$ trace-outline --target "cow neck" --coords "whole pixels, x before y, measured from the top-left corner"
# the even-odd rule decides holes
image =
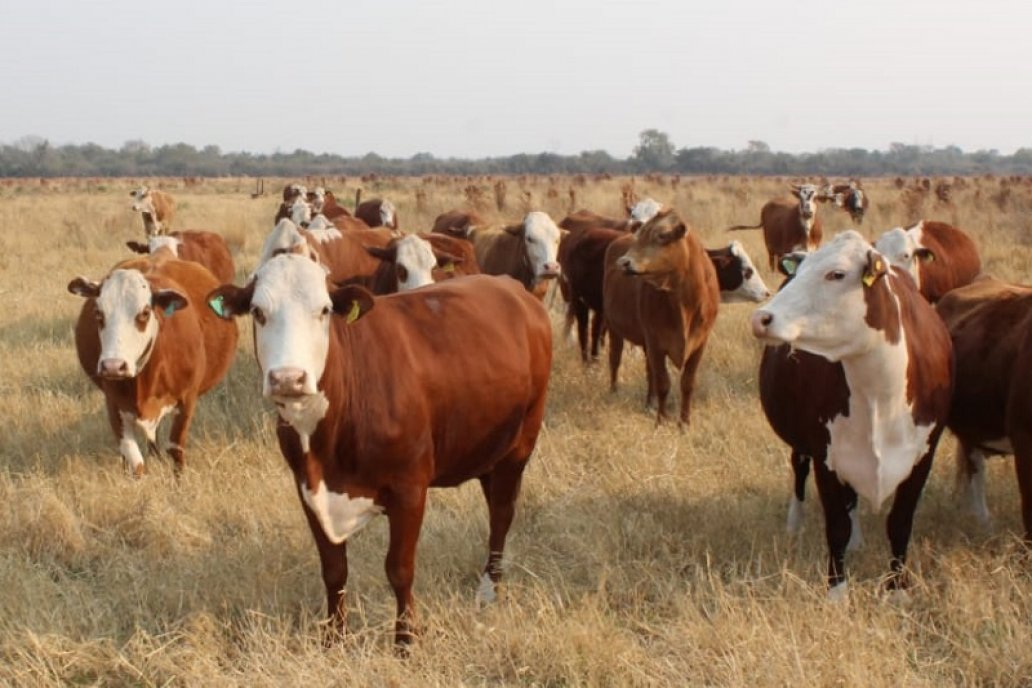
[[[808,243],[810,234],[816,221],[816,213],[808,219],[804,218],[802,214],[802,206],[798,205],[797,216],[799,224],[803,231]]]

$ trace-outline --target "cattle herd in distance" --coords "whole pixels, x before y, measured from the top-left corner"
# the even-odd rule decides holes
[[[776,295],[769,290],[739,241],[707,249],[677,210],[654,200],[625,197],[626,217],[613,218],[578,209],[557,223],[545,212],[529,211],[521,221],[495,227],[475,211],[456,209],[439,215],[427,231],[402,230],[395,205],[385,198],[356,199],[350,211],[328,190],[287,184],[256,264],[243,285],[233,283],[237,268],[224,238],[211,231],[173,229],[176,203],[170,194],[144,186],[131,191],[132,209],[142,217],[145,241],[126,242],[133,253],[99,279],[75,277],[67,288],[84,299],[74,334],[81,369],[102,393],[119,454],[133,477],[147,474],[140,436],[151,454],[168,453],[177,472],[184,470],[188,431],[198,400],[226,375],[237,349],[236,317],[251,317],[263,396],[276,404],[278,445],[295,478],[299,497],[319,553],[332,633],[345,631],[346,540],[379,513],[389,518],[387,575],[397,601],[395,643],[402,648],[418,635],[412,596],[416,547],[428,489],[479,480],[489,512],[488,551],[476,597],[483,603],[494,601],[522,477],[542,427],[553,354],[553,334],[546,303],[563,298],[566,336],[575,328],[582,361],[595,362],[606,338],[611,387],[615,390],[625,341],[645,349],[647,405],[655,408],[656,423],[669,422],[670,363],[679,375],[678,425],[687,430],[697,375],[721,303],[763,301],[748,321],[763,348],[758,374],[760,403],[775,434],[789,446],[794,485],[786,522],[789,532],[798,532],[811,466],[823,508],[828,548],[828,597],[839,601],[849,596],[844,554],[862,540],[856,516],[860,496],[877,508],[891,499],[887,528],[891,554],[886,586],[895,597],[907,595],[906,557],[914,513],[940,437],[948,427],[959,440],[958,469],[976,516],[986,522],[984,459],[995,454],[1015,455],[1026,539],[1032,536],[1032,403],[1023,392],[1032,382],[1032,364],[1017,354],[1032,343],[1032,289],[984,276],[976,244],[962,229],[930,219],[886,231],[873,243],[851,229],[824,241],[818,205],[839,209],[859,228],[870,200],[859,183],[790,186],[791,198],[770,200],[756,225],[735,225],[728,230],[762,229],[769,267],[784,276]],[[456,367],[428,364],[432,352],[461,351],[471,340],[485,343]],[[158,428],[170,416],[168,442],[160,442]],[[406,346],[382,346],[401,337]]]

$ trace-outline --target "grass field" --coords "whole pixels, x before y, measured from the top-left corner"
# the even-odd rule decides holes
[[[504,599],[478,610],[473,600],[486,549],[486,510],[477,485],[432,492],[419,546],[415,593],[423,634],[408,660],[396,659],[391,647],[395,603],[383,571],[387,523],[376,519],[350,546],[350,637],[342,646],[323,649],[320,632],[324,598],[317,556],[287,468],[275,444],[273,412],[263,401],[248,331],[227,380],[201,400],[187,447],[187,469],[177,482],[167,460],[150,462],[148,477],[134,482],[124,471],[97,392],[78,368],[71,331],[82,301],[65,290],[75,275],[99,278],[127,253],[123,241],[142,237],[142,223],[128,208],[132,180],[9,180],[0,187],[0,654],[0,683],[22,685],[582,685],[1028,685],[1032,680],[1032,576],[1021,530],[1011,458],[990,461],[988,487],[994,527],[983,532],[953,496],[953,440],[947,434],[918,510],[910,553],[914,587],[910,604],[894,607],[880,592],[889,557],[882,514],[861,511],[867,546],[848,558],[852,598],[847,608],[825,602],[823,522],[812,483],[804,533],[790,539],[784,525],[790,482],[787,450],[768,428],[758,401],[756,377],[760,349],[748,331],[749,305],[724,306],[704,357],[690,430],[656,425],[644,406],[643,357],[626,355],[618,393],[610,394],[604,365],[585,368],[561,334],[561,305],[552,305],[556,347],[545,426],[529,469],[507,549]],[[1010,281],[1032,281],[1032,188],[1023,179],[954,179],[952,200],[945,203],[911,179],[866,181],[872,204],[862,230],[868,236],[921,217],[948,220],[972,233],[988,271]],[[471,204],[498,218],[518,219],[530,207],[562,217],[574,204],[614,216],[622,214],[621,180],[566,178],[509,179],[501,190],[490,179],[366,180],[365,197],[383,195],[395,202],[404,230],[425,230],[441,210]],[[158,184],[178,200],[177,226],[223,232],[236,254],[239,283],[252,267],[279,200],[273,195],[252,200],[253,180],[173,180]],[[711,247],[728,243],[727,225],[758,222],[761,204],[786,190],[789,180],[734,178],[636,179],[635,190],[676,206]],[[773,288],[759,232],[736,232]],[[845,212],[823,206],[826,236],[851,225]],[[349,201],[358,180],[316,179]]]

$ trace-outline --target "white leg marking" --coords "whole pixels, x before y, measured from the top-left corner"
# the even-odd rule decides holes
[[[894,606],[907,606],[912,600],[910,593],[904,589],[897,588],[889,591],[887,599],[889,603]]]
[[[973,514],[981,526],[986,527],[990,525],[991,516],[987,505],[985,475],[986,477],[985,458],[984,453],[976,449],[970,453],[970,459],[974,472],[970,477],[967,490],[970,501],[970,507]]]
[[[851,528],[850,538],[846,546],[847,551],[855,551],[861,549],[864,544],[864,540],[859,517],[859,501],[850,512]]]
[[[844,581],[829,588],[827,595],[828,602],[844,605],[849,603],[848,581]]]
[[[495,603],[497,599],[497,593],[495,585],[486,571],[481,576],[477,592],[476,600],[478,605],[484,606]]]
[[[119,449],[122,457],[133,475],[137,475],[142,472],[141,468],[145,463],[136,440],[130,437],[123,437],[120,441]]]
[[[804,509],[804,504],[793,494],[790,500],[788,511],[786,526],[787,533],[790,535],[797,535],[801,533],[803,529]]]

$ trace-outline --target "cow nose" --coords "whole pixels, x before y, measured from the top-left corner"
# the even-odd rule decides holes
[[[128,362],[122,359],[102,359],[98,365],[98,374],[102,377],[108,379],[123,379],[129,377]]]
[[[304,394],[304,387],[307,376],[306,372],[299,368],[289,367],[284,367],[268,371],[268,377],[269,387],[272,394],[278,396],[296,396]]]
[[[543,265],[542,272],[542,277],[558,277],[561,271],[560,263],[556,262],[547,262]]]
[[[762,310],[758,310],[751,316],[751,324],[753,335],[758,338],[766,337],[768,329],[774,318],[773,314]]]

